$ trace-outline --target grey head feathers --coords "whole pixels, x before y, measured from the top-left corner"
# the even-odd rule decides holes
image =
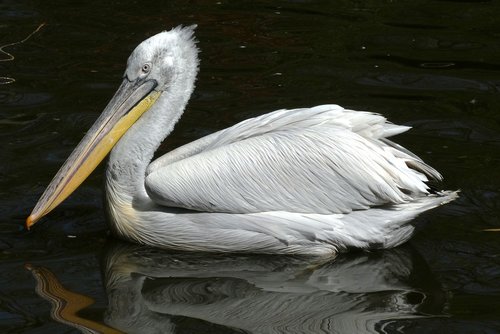
[[[163,91],[169,87],[172,80],[187,71],[193,71],[197,73],[199,64],[197,42],[194,36],[194,30],[197,25],[185,26],[179,26],[170,30],[159,33],[145,40],[137,46],[128,59],[125,76],[130,82],[138,79],[149,80],[156,80],[158,84],[157,89]]]

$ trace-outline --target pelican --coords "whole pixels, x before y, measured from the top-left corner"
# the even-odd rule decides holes
[[[199,64],[194,28],[180,26],[151,37],[139,44],[129,57],[122,83],[106,108],[63,165],[42,195],[26,222],[28,229],[69,196],[110,152],[106,173],[105,189],[107,210],[112,231],[120,237],[137,243],[169,249],[211,252],[236,252],[325,255],[338,253],[353,248],[390,248],[407,241],[415,230],[411,222],[418,214],[457,198],[457,191],[433,191],[426,183],[431,180],[442,180],[442,175],[414,154],[386,138],[408,131],[409,127],[392,124],[379,114],[345,109],[337,105],[321,105],[310,108],[283,109],[249,119],[178,148],[151,162],[155,151],[171,131],[183,112],[193,91]]]

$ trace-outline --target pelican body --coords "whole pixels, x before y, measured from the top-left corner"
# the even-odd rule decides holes
[[[382,115],[345,109],[337,105],[322,105],[310,108],[279,110],[247,120],[178,148],[151,162],[155,151],[171,131],[183,112],[194,88],[199,62],[193,27],[178,27],[151,37],[140,44],[129,57],[122,84],[101,115],[54,177],[27,220],[28,228],[53,209],[75,190],[111,150],[106,173],[106,201],[112,229],[118,236],[138,243],[164,248],[190,251],[301,254],[332,254],[352,248],[388,248],[401,244],[410,238],[414,229],[411,222],[418,214],[457,198],[457,191],[432,192],[427,184],[428,180],[441,180],[441,175],[415,155],[387,138],[406,131],[409,127],[390,124]]]

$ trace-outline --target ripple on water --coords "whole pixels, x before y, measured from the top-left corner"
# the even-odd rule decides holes
[[[51,94],[42,92],[30,93],[23,93],[12,90],[8,91],[0,91],[0,104],[11,107],[23,107],[21,108],[37,107],[43,104],[47,103],[52,100],[53,96]]]
[[[475,80],[465,79],[457,77],[440,75],[415,74],[403,73],[392,73],[386,72],[382,74],[377,73],[370,75],[366,75],[356,80],[359,84],[372,86],[387,87],[410,90],[444,91],[466,91],[471,90],[494,93],[497,89],[493,83]]]

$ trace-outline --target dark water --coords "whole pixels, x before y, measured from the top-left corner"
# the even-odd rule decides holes
[[[51,319],[51,304],[36,294],[34,274],[50,271],[68,290],[94,298],[94,303],[78,312],[79,317],[107,326],[131,332],[220,333],[384,332],[391,333],[500,333],[500,232],[489,232],[484,229],[500,228],[500,115],[497,108],[500,101],[500,3],[493,1],[294,1],[257,2],[205,1],[138,2],[118,1],[7,1],[0,2],[0,45],[21,41],[43,23],[47,24],[25,42],[2,49],[15,57],[0,64],[0,180],[0,333],[53,333],[86,332]],[[102,166],[76,193],[29,233],[24,228],[24,221],[46,185],[113,94],[119,82],[129,52],[144,38],[179,24],[198,23],[197,35],[201,52],[201,73],[187,113],[162,148],[163,152],[244,119],[280,108],[335,103],[351,108],[383,113],[393,122],[412,126],[414,130],[396,139],[443,173],[445,189],[462,189],[460,200],[418,217],[419,233],[407,244],[395,250],[348,254],[323,264],[301,258],[173,254],[121,243],[108,236],[102,206]],[[24,267],[31,263],[32,273]],[[0,59],[10,59],[3,52]]]

